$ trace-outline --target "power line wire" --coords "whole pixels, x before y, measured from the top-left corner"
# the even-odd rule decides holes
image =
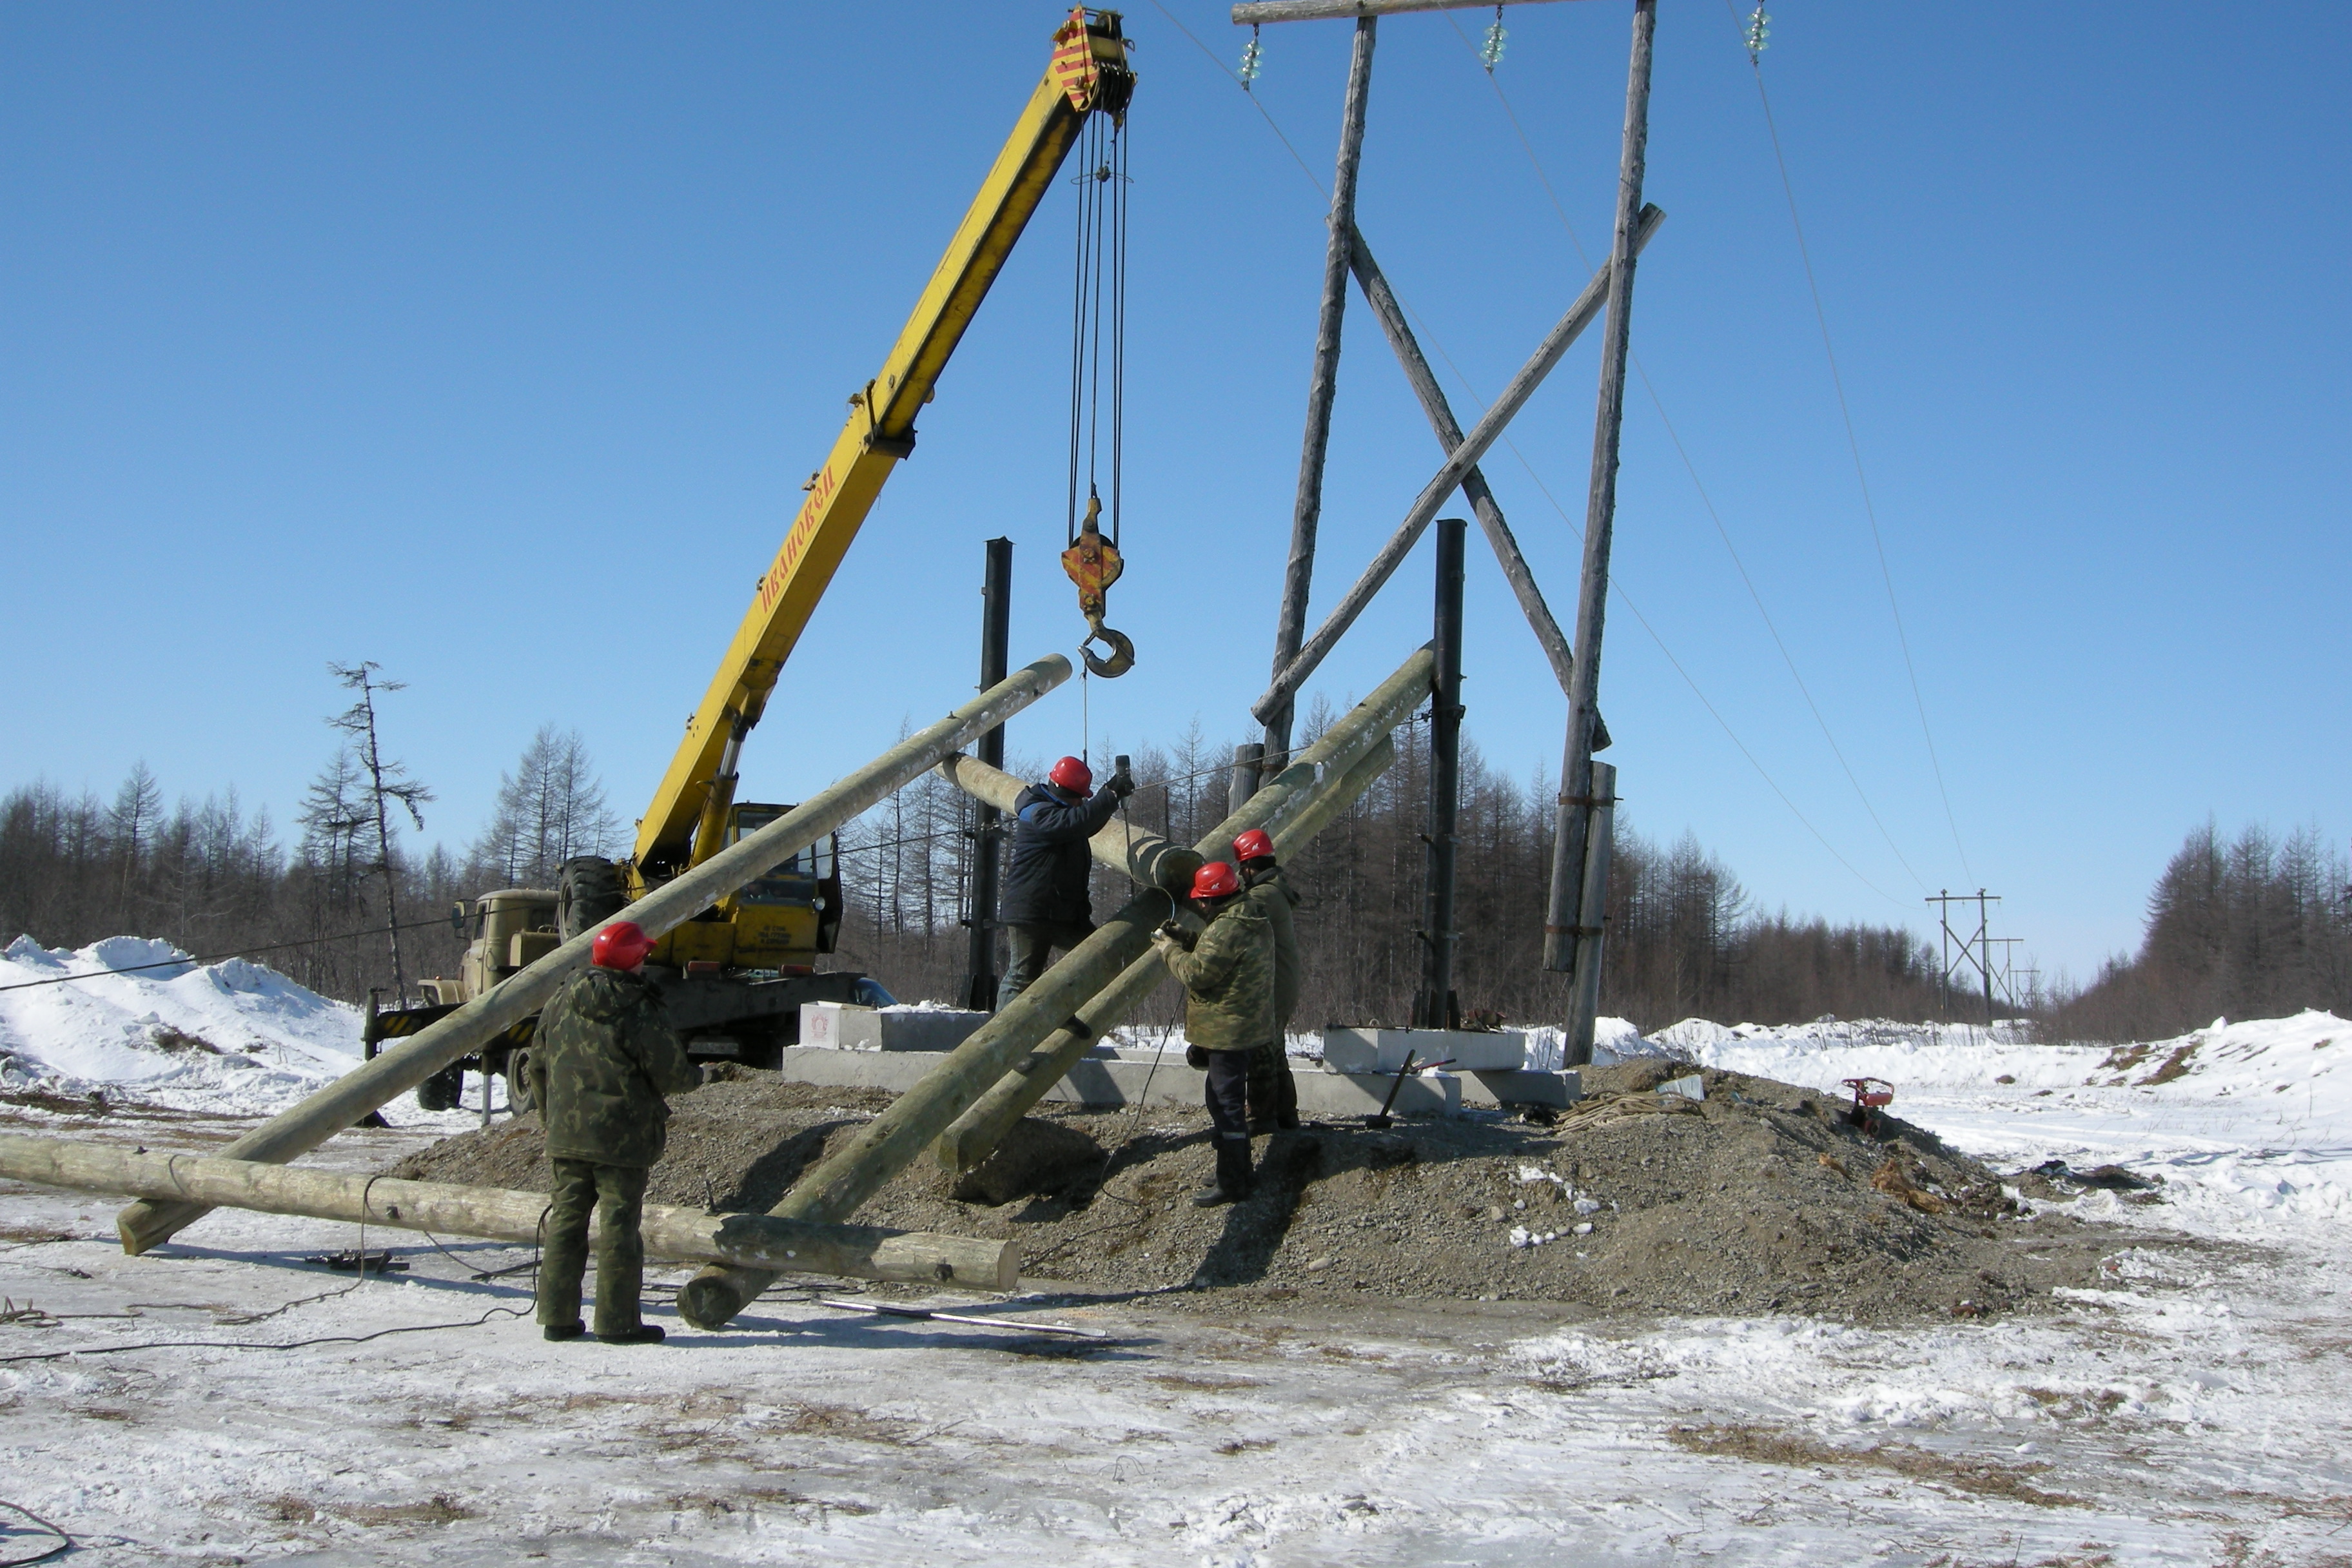
[[[1759,593],[1685,445],[1638,353],[1631,355],[1633,367],[1716,531],[1789,671],[1863,807],[1897,860],[1924,893],[1927,885],[1907,860],[1875,809],[1832,731]],[[1589,268],[1591,263],[1543,164],[1498,78],[1492,70],[1482,70],[1580,261]],[[1479,54],[1450,11],[1445,19],[1475,58]],[[1467,386],[1467,379],[1448,357],[1448,365]]]
[[[1610,590],[1643,626],[1694,694],[1772,792],[1807,830],[1836,861],[1866,888],[1896,907],[1908,910],[1909,906],[1887,893],[1864,875],[1832,845],[1795,804],[1709,700],[1687,670],[1675,656],[1656,629],[1616,582],[1612,581]],[[1269,129],[1298,164],[1320,195],[1324,189],[1296,148],[1253,91],[1166,8],[1160,0],[1152,0],[1154,6],[1206,56],[1216,68],[1251,98],[1252,102]],[[1546,499],[1580,540],[1581,531],[1546,486],[1507,433],[1503,438]],[[1556,210],[1559,210],[1563,224],[1569,227],[1571,242],[1576,244],[1580,257],[1582,253],[1581,242],[1577,241],[1572,226],[1567,226],[1565,211],[1560,209],[1556,194],[1552,193],[1548,177],[1542,177],[1538,164],[1539,177],[1543,178],[1548,194],[1551,194]],[[1460,371],[1434,335],[1429,335],[1428,340],[1459,379],[1463,379]],[[1427,333],[1426,322],[1408,305],[1403,306]],[[1517,126],[1517,116],[1512,114],[1514,125]],[[1524,144],[1525,137],[1523,130],[1520,134]]]
[[[1865,512],[1938,793],[1945,809],[1954,845],[1969,879],[1975,879],[1965,851],[1933,736],[1871,492],[1852,414],[1827,322],[1824,307],[1793,192],[1793,185],[1757,54],[1749,53],[1751,70],[1778,169],[1850,449]],[[1739,18],[1731,0],[1725,1],[1736,25]]]

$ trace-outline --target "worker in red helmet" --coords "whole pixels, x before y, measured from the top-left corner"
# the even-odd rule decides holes
[[[547,1341],[576,1340],[588,1331],[580,1316],[591,1218],[602,1208],[596,1253],[595,1338],[607,1344],[659,1343],[664,1331],[642,1321],[640,1295],[644,1252],[640,1228],[648,1172],[665,1151],[669,1095],[696,1088],[701,1080],[642,969],[656,942],[634,921],[617,920],[598,931],[592,944],[592,968],[570,980],[542,1011],[531,1045],[528,1068],[554,1174],[539,1278],[537,1318]]]
[[[1240,1201],[1250,1196],[1253,1182],[1246,1085],[1251,1058],[1279,1037],[1275,1007],[1275,957],[1272,928],[1250,900],[1234,864],[1211,860],[1196,872],[1189,902],[1205,927],[1187,940],[1187,927],[1172,921],[1154,933],[1153,943],[1186,992],[1185,1027],[1189,1051],[1206,1058],[1206,1102],[1213,1131],[1216,1161],[1213,1183],[1194,1194],[1192,1201],[1202,1207]]]
[[[1079,757],[1064,756],[1054,764],[1045,780],[1031,784],[1017,797],[998,917],[1010,931],[1010,959],[995,1001],[1000,1010],[1043,975],[1055,951],[1066,952],[1092,934],[1088,839],[1108,823],[1118,805],[1136,786],[1123,767],[1094,793],[1091,770]]]
[[[1234,839],[1233,847],[1242,882],[1253,905],[1269,922],[1275,942],[1277,1034],[1274,1045],[1254,1060],[1248,1084],[1249,1122],[1253,1133],[1298,1129],[1297,1086],[1291,1071],[1286,1047],[1288,1026],[1298,1005],[1301,984],[1301,963],[1293,912],[1303,900],[1283,874],[1271,837],[1263,830],[1252,828]]]

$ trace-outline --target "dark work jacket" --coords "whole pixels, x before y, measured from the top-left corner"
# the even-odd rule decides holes
[[[699,1085],[700,1071],[689,1061],[652,987],[636,974],[593,967],[568,982],[541,1015],[528,1066],[541,1114],[547,1155],[615,1166],[647,1168],[658,1162],[666,1144],[667,1097]]]
[[[1075,798],[1048,784],[1033,784],[1015,800],[1015,823],[1003,879],[999,917],[1005,924],[1082,924],[1090,922],[1091,909],[1088,892],[1091,861],[1087,841],[1110,821],[1118,800],[1107,787],[1088,799]]]

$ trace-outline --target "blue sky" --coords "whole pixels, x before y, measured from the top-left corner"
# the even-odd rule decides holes
[[[461,844],[540,723],[580,727],[626,816],[641,807],[855,387],[872,373],[1045,59],[1052,5],[9,7],[0,11],[0,787],[41,778],[107,791],[142,757],[175,794],[236,787],[284,819],[331,746],[329,660],[375,659],[411,687],[388,706],[390,742],[441,793],[427,834]],[[1603,694],[1631,820],[1654,837],[1695,831],[1768,907],[1926,926],[1922,889],[1990,886],[2042,966],[2082,973],[2136,940],[2145,889],[2186,830],[2207,817],[2344,832],[2347,535],[2352,14],[2336,5],[1900,5],[1786,0],[1763,60],[1945,785],[1938,791],[1746,53],[1723,6],[1665,0],[1659,29],[1648,194],[1671,215],[1640,272],[1634,346],[1685,452],[1886,835],[1874,827],[1777,650],[1649,396],[1630,403]],[[1137,5],[1126,577],[1111,600],[1142,661],[1091,695],[1096,739],[1121,750],[1184,727],[1238,740],[1265,673],[1295,478],[1347,26],[1269,28],[1255,106],[1224,73],[1244,41],[1217,5]],[[971,682],[982,540],[1016,539],[1015,658],[1071,647],[1081,628],[1059,572],[1071,195],[1059,188],[1005,271],[789,669],[747,760],[748,795],[795,799],[961,699]],[[1381,25],[1360,217],[1469,421],[1582,283],[1588,269],[1470,49],[1486,15]],[[1609,226],[1628,7],[1591,0],[1513,7],[1501,82],[1577,236],[1596,254]],[[1317,585],[1318,616],[1423,484],[1439,454],[1366,310],[1351,300]],[[1571,606],[1582,503],[1599,333],[1565,361],[1486,468],[1556,607]],[[1474,544],[1466,698],[1475,741],[1510,772],[1557,771],[1564,703],[1490,561]],[[1319,678],[1335,699],[1366,689],[1428,632],[1426,542]],[[1076,747],[1076,683],[1015,724],[1018,752]]]

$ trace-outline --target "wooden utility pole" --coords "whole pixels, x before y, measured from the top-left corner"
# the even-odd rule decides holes
[[[1617,200],[1572,671],[1572,681],[1544,948],[1545,968],[1564,973],[1575,966],[1587,848],[1593,819],[1592,755],[1597,728],[1597,692],[1614,515],[1638,226],[1641,223],[1655,0],[1635,0]]]
[[[1456,836],[1459,789],[1464,575],[1467,521],[1453,517],[1437,521],[1433,627],[1436,659],[1430,740],[1430,796],[1426,841],[1423,981],[1413,1022],[1422,1028],[1454,1028],[1459,1014],[1454,999],[1453,962],[1458,938],[1455,916]]]
[[[1278,617],[1273,671],[1278,677],[1295,659],[1302,644],[1312,575],[1354,232],[1354,209],[1377,22],[1369,15],[1357,19],[1332,194],[1326,261],[1291,540]],[[1288,761],[1295,704],[1286,698],[1273,714],[1260,715],[1265,726],[1264,765],[1278,772]]]

